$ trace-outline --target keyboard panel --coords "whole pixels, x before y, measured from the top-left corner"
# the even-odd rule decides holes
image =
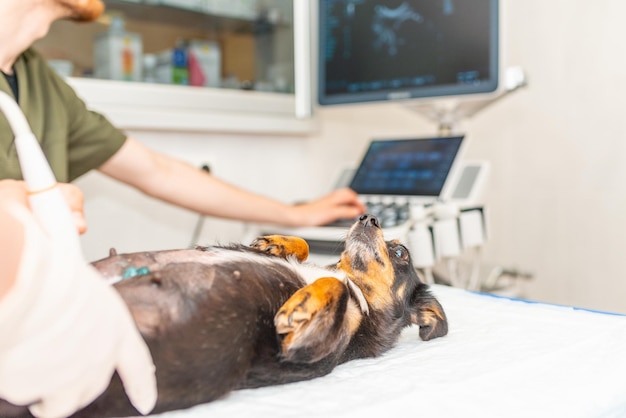
[[[404,224],[409,220],[410,216],[409,204],[404,202],[391,202],[387,203],[379,202],[366,202],[367,209],[367,213],[375,216],[378,218],[382,228],[389,228]],[[340,219],[323,226],[336,227],[343,227],[348,228],[353,225],[356,219]]]

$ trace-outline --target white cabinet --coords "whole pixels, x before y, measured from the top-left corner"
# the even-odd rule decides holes
[[[98,21],[86,25],[61,20],[53,25],[48,36],[34,45],[46,58],[71,64],[72,73],[68,80],[91,107],[109,116],[118,126],[128,129],[143,129],[280,133],[298,134],[310,132],[316,124],[311,116],[310,9],[308,0],[296,4],[291,0],[105,0],[106,11]],[[139,35],[142,42],[142,57],[134,63],[142,66],[142,81],[105,80],[94,78],[94,39],[110,29],[110,22],[123,18],[125,31]],[[219,50],[219,82],[212,77],[212,84],[192,80],[193,71],[207,69],[193,63],[195,57],[186,54],[187,77],[158,76],[155,68],[147,65],[174,65],[166,60],[176,48],[186,48],[190,45],[209,45]]]

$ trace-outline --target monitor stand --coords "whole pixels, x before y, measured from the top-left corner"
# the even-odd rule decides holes
[[[480,97],[475,96],[467,97],[457,96],[449,98],[443,98],[432,101],[416,101],[407,103],[407,107],[422,114],[437,123],[440,136],[448,136],[452,134],[456,125],[464,118],[469,118],[499,100],[522,87],[526,87],[527,83],[525,72],[521,67],[510,67],[505,70],[504,84],[504,88],[498,93],[494,95],[487,95]]]

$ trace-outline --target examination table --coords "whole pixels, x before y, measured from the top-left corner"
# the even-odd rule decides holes
[[[330,375],[309,381],[279,386],[233,392],[221,400],[182,411],[176,411],[157,415],[164,418],[227,417],[302,417],[306,418],[411,416],[418,417],[535,417],[565,418],[586,417],[626,417],[626,316],[493,296],[435,284],[432,290],[448,314],[450,330],[446,337],[426,342],[420,341],[417,327],[406,329],[396,347],[379,358],[359,360],[340,365]]]

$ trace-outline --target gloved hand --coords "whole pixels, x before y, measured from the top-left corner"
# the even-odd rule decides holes
[[[29,405],[30,412],[39,417],[59,417],[66,416],[87,405],[106,389],[115,370],[119,373],[129,398],[140,413],[147,414],[155,406],[157,394],[154,367],[150,353],[139,333],[125,304],[115,290],[106,284],[97,271],[83,261],[77,259],[47,237],[31,213],[23,206],[5,204],[4,208],[25,226],[24,250],[17,279],[12,287],[0,301],[0,397],[17,405]]]

